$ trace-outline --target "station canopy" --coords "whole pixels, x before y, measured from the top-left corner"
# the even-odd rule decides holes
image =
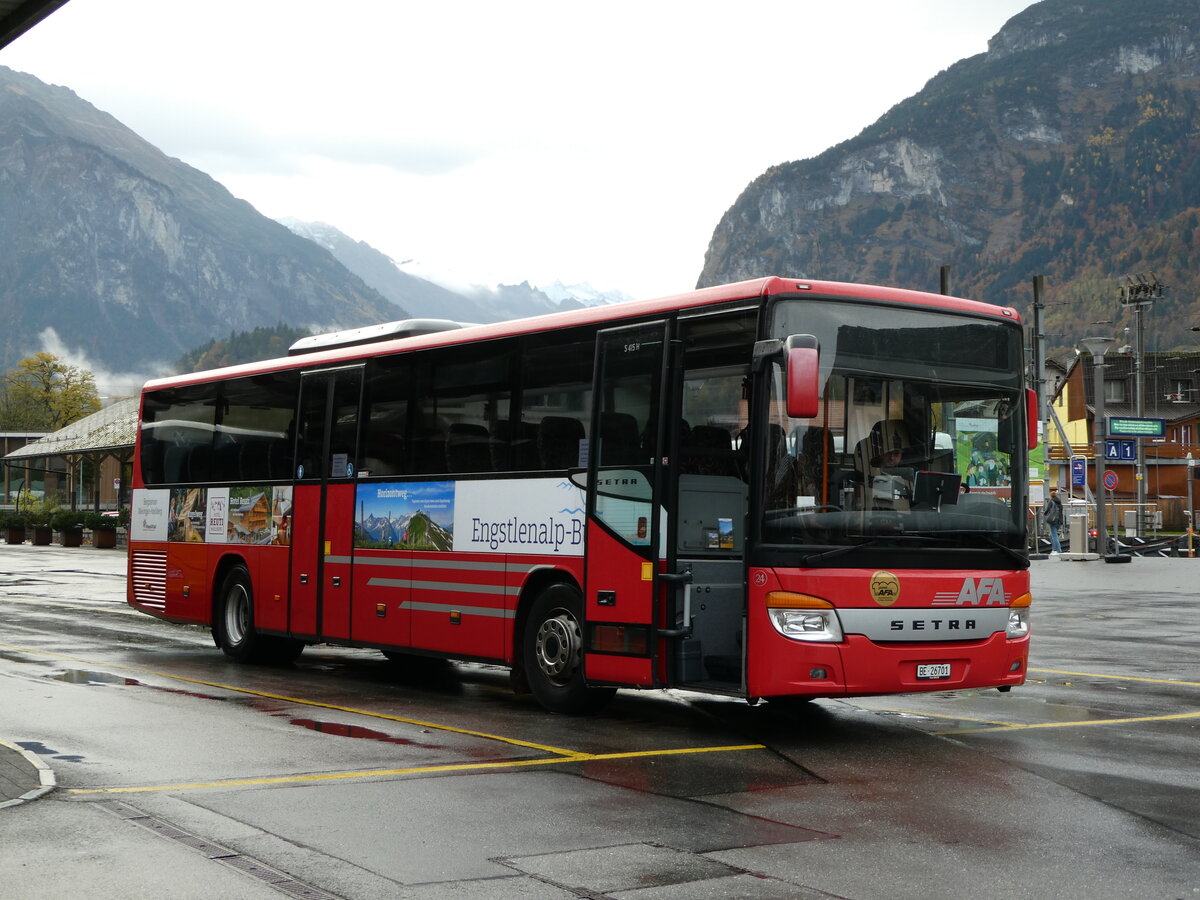
[[[123,461],[132,458],[137,431],[137,422],[140,398],[133,397],[116,401],[105,408],[57,431],[46,435],[5,456],[4,460],[10,462],[26,459],[47,457],[88,458],[100,459],[110,455]]]

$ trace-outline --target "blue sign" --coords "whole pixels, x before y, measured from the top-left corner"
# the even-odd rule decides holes
[[[1107,471],[1104,476],[1104,487],[1111,491],[1115,490],[1118,485],[1118,477],[1116,473],[1111,471]]]
[[[1112,462],[1131,462],[1136,461],[1136,441],[1127,439],[1105,439],[1105,460]]]
[[[1084,486],[1086,483],[1086,460],[1081,457],[1073,457],[1071,460],[1071,482],[1072,486]]]

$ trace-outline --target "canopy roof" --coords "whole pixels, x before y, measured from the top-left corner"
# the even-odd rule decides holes
[[[107,407],[60,430],[46,435],[5,456],[6,460],[52,456],[63,456],[85,454],[111,455],[123,458],[132,456],[137,430],[139,398],[134,397],[116,401]]]

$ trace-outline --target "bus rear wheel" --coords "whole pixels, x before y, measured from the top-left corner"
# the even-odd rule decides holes
[[[526,621],[523,637],[523,654],[524,672],[530,690],[541,705],[552,712],[574,715],[594,712],[608,702],[616,691],[611,688],[592,688],[585,684],[583,671],[582,598],[574,586],[557,584],[547,588],[534,600]]]
[[[303,650],[304,644],[298,640],[260,635],[253,626],[253,591],[249,573],[244,565],[238,565],[229,571],[222,584],[213,620],[213,632],[216,643],[227,656],[239,662],[261,662],[284,663],[293,661]]]

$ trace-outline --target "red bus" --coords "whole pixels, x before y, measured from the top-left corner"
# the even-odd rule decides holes
[[[555,712],[594,710],[618,688],[678,688],[757,699],[830,697],[1017,685],[1026,675],[1030,596],[1026,549],[1027,453],[1034,440],[1019,318],[1014,310],[962,299],[883,287],[768,277],[670,297],[488,325],[416,320],[304,339],[285,358],[151,381],[144,387],[135,459],[128,581],[131,606],[172,622],[209,625],[219,648],[238,661],[291,660],[308,644],[324,643],[508,665],[515,685]]]

